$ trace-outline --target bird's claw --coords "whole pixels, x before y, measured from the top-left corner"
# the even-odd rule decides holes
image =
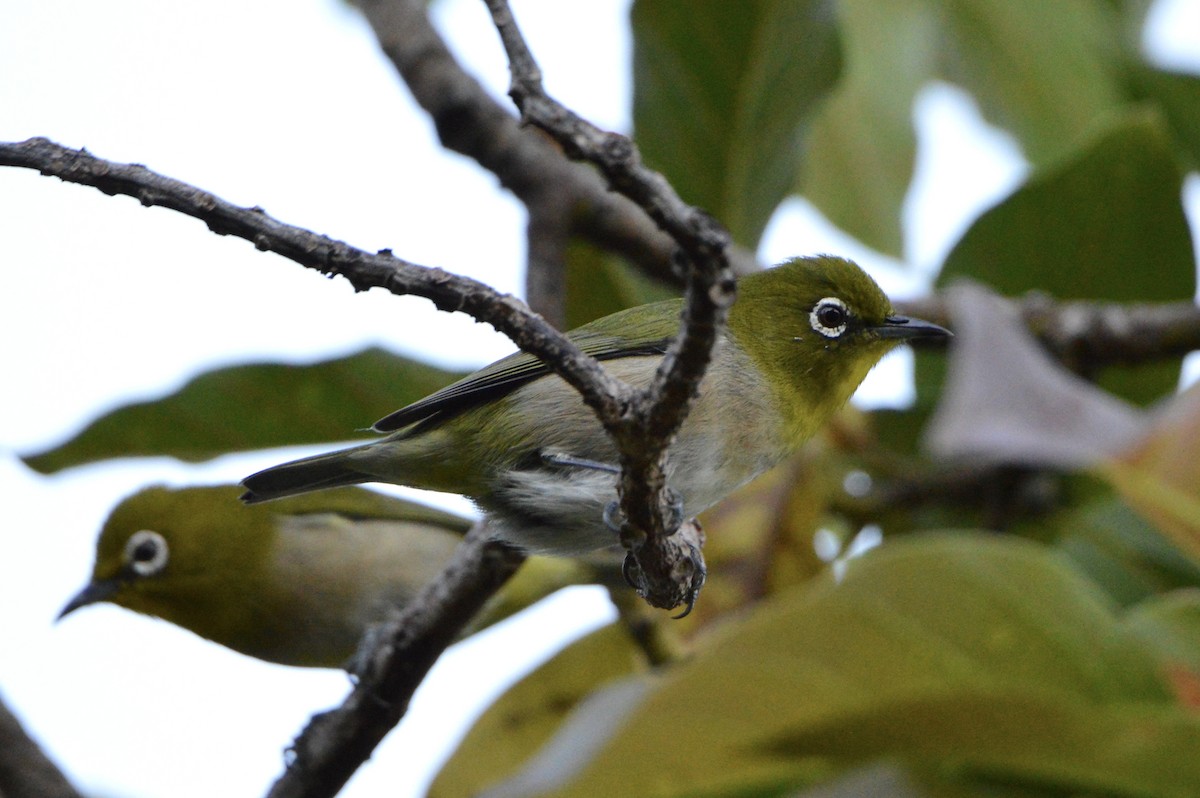
[[[665,609],[672,609],[685,604],[684,610],[673,618],[682,619],[691,613],[706,579],[707,571],[701,548],[704,538],[703,532],[698,522],[693,519],[679,526],[678,532],[659,545],[668,550],[656,553],[656,560],[664,563],[670,568],[667,573],[648,575],[639,558],[645,559],[649,553],[643,548],[637,552],[631,550],[627,553],[622,565],[622,573],[627,583],[636,590],[638,594],[653,606]]]

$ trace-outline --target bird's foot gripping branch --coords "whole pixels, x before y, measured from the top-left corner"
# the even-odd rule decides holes
[[[680,525],[675,534],[666,537],[650,538],[640,547],[627,552],[622,568],[625,579],[649,604],[664,609],[672,609],[683,604],[684,610],[674,618],[680,619],[689,615],[694,607],[707,576],[707,570],[702,551],[705,538],[703,530],[698,520],[693,518]],[[664,562],[668,569],[652,584],[641,564],[642,561]],[[651,558],[645,550],[648,543],[660,550]]]

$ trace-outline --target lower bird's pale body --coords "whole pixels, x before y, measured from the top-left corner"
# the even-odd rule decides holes
[[[162,618],[229,648],[266,661],[298,666],[341,667],[351,659],[366,631],[409,602],[442,571],[471,525],[470,520],[400,499],[356,488],[342,488],[246,508],[237,501],[238,486],[221,485],[184,488],[149,487],[125,499],[110,513],[96,545],[96,557],[91,580],[65,606],[60,616],[99,602],[109,602],[146,615]],[[571,561],[534,557],[485,606],[471,626],[474,631],[505,618],[564,586],[589,579],[589,569]]]

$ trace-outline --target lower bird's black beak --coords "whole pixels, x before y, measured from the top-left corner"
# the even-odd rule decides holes
[[[883,325],[875,327],[875,331],[879,337],[886,339],[908,340],[920,338],[929,338],[952,337],[953,333],[939,325],[916,318],[895,315],[887,317]]]
[[[91,582],[76,594],[57,615],[56,620],[60,620],[67,615],[80,608],[109,599],[116,594],[120,586],[120,582],[114,579]]]

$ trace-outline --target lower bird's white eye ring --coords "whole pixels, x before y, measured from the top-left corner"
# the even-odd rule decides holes
[[[169,547],[164,537],[159,533],[149,530],[140,530],[131,535],[124,547],[124,562],[137,576],[150,576],[161,572],[166,565],[169,558]]]
[[[815,304],[810,314],[810,325],[814,331],[828,338],[836,338],[840,336],[846,331],[850,315],[849,309],[841,299],[834,297],[828,297],[820,300]]]

